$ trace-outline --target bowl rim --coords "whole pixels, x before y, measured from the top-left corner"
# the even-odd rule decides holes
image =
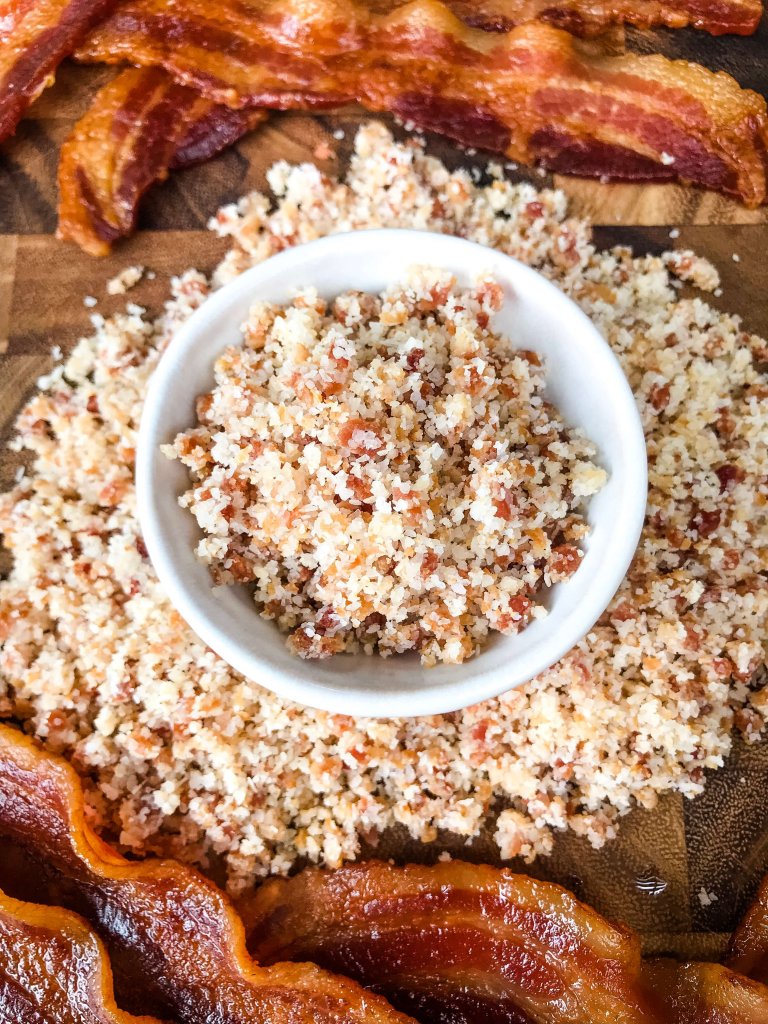
[[[647,487],[647,454],[641,418],[633,394],[614,351],[585,312],[556,285],[529,265],[496,249],[452,235],[402,228],[375,228],[335,233],[294,246],[256,264],[213,292],[174,333],[152,373],[143,405],[136,448],[136,496],[139,525],[152,565],[169,601],[200,639],[236,671],[283,698],[326,711],[363,717],[397,718],[447,713],[488,699],[519,686],[554,665],[588,633],[615,595],[635,554],[645,518]],[[199,338],[265,278],[279,275],[310,256],[319,261],[337,249],[364,250],[374,235],[376,243],[407,247],[410,236],[430,236],[446,247],[468,247],[492,261],[504,263],[517,278],[542,284],[567,305],[568,311],[593,342],[611,382],[611,402],[620,414],[627,460],[636,470],[623,501],[622,529],[613,531],[609,550],[613,571],[601,573],[589,597],[566,620],[559,637],[549,637],[546,659],[525,656],[524,661],[538,664],[534,671],[522,671],[523,678],[512,679],[493,666],[468,671],[476,659],[448,667],[456,676],[456,681],[444,686],[396,691],[339,688],[291,674],[246,649],[233,634],[212,625],[205,612],[205,602],[184,581],[182,568],[171,554],[158,508],[154,483],[158,447],[171,438],[159,436],[163,409],[176,374],[183,369],[184,354],[200,345]],[[284,635],[275,632],[276,639],[284,644]],[[351,287],[341,281],[339,292]],[[209,600],[216,600],[213,584]],[[192,514],[176,506],[186,517]],[[468,258],[468,269],[476,269]]]

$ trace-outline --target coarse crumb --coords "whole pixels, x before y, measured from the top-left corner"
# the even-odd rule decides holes
[[[704,908],[708,907],[717,901],[717,895],[713,892],[709,892],[703,887],[701,887],[698,893],[698,898],[700,905]]]
[[[661,793],[674,790],[690,797],[702,791],[705,769],[718,767],[731,749],[731,728],[763,730],[768,709],[764,665],[768,590],[768,487],[767,343],[744,330],[738,318],[673,290],[675,265],[657,256],[634,256],[628,248],[595,249],[587,223],[568,218],[563,194],[497,179],[476,187],[465,170],[451,171],[412,142],[397,144],[380,124],[362,127],[346,180],[331,180],[312,165],[276,164],[268,175],[276,200],[255,192],[219,212],[212,225],[233,244],[214,276],[214,287],[288,246],[336,231],[398,226],[454,233],[503,251],[538,269],[579,303],[607,338],[629,377],[645,425],[650,471],[647,517],[638,550],[625,582],[590,635],[550,670],[521,688],[451,715],[399,720],[357,720],[293,705],[235,674],[194,636],[169,604],[153,572],[138,532],[133,483],[134,448],[144,396],[157,359],[172,333],[206,297],[209,283],[193,270],[172,281],[172,297],[158,321],[124,313],[101,319],[21,411],[18,444],[35,458],[28,477],[0,500],[0,524],[14,567],[0,587],[0,713],[17,717],[51,749],[66,752],[87,782],[90,820],[136,854],[154,850],[206,865],[214,854],[224,863],[234,892],[268,871],[285,872],[299,857],[330,864],[357,856],[361,841],[397,824],[428,842],[442,829],[471,838],[487,827],[493,806],[507,806],[491,829],[501,850],[530,858],[550,850],[554,833],[567,827],[598,846],[615,834],[619,817],[634,806],[652,807]]]
[[[144,267],[140,265],[133,265],[125,268],[107,282],[106,288],[107,294],[112,296],[121,295],[126,293],[139,282],[144,274]]]
[[[422,664],[459,663],[477,652],[491,630],[513,635],[547,613],[539,592],[568,579],[579,567],[589,529],[583,514],[587,498],[601,489],[607,474],[594,463],[595,448],[544,399],[547,372],[536,352],[519,349],[492,329],[492,319],[503,303],[503,288],[489,276],[464,289],[444,270],[416,266],[380,294],[346,293],[327,303],[312,289],[300,291],[288,307],[256,302],[242,328],[243,343],[227,348],[214,364],[215,390],[198,397],[198,424],[178,436],[166,452],[189,467],[194,485],[179,501],[193,513],[204,535],[196,554],[211,567],[214,584],[250,584],[259,611],[289,634],[289,648],[302,658],[325,658],[343,652],[389,655],[418,650]]]

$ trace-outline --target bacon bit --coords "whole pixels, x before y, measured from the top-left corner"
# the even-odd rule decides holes
[[[358,418],[347,420],[341,427],[339,434],[339,441],[341,445],[356,454],[371,454],[380,450],[384,444],[380,430],[374,422]]]
[[[721,514],[720,510],[703,510],[699,509],[692,517],[689,523],[689,528],[697,532],[701,538],[707,538],[714,534],[720,526],[721,520]]]
[[[202,423],[209,423],[209,415],[214,401],[212,393],[202,395],[198,396],[196,403],[196,413],[198,421]]]
[[[253,571],[242,554],[234,553],[229,555],[226,566],[226,570],[237,583],[247,583],[253,581]]]
[[[724,552],[722,563],[724,568],[731,571],[735,569],[739,566],[741,559],[740,553],[734,549],[729,549]]]
[[[421,380],[418,390],[420,397],[424,402],[428,402],[430,398],[436,394],[437,388],[435,384],[430,380],[425,378]]]
[[[761,716],[755,711],[749,708],[741,708],[734,713],[734,725],[738,730],[750,739],[756,738],[761,734],[765,724]]]
[[[700,649],[703,632],[688,624],[685,624],[685,638],[684,645],[687,650],[696,651]]]
[[[125,481],[112,481],[105,485],[100,491],[98,497],[100,504],[107,507],[116,507],[120,502],[124,496],[127,490],[127,485]]]
[[[744,481],[745,477],[745,473],[743,469],[731,463],[726,463],[715,470],[717,476],[720,483],[720,489],[721,493],[731,490],[735,485]]]
[[[549,571],[553,580],[562,581],[573,575],[579,567],[583,559],[583,555],[578,548],[573,545],[564,544],[553,547],[549,562]]]
[[[53,743],[58,744],[62,742],[63,738],[62,734],[68,731],[71,727],[71,723],[65,713],[61,709],[56,709],[47,715],[46,725],[48,740]]]
[[[720,658],[714,658],[712,662],[712,667],[715,674],[720,678],[729,678],[734,674],[735,666],[729,658],[724,657]]]
[[[479,283],[476,292],[476,297],[479,302],[496,312],[502,308],[504,299],[504,294],[502,286],[496,280],[484,280]]]
[[[324,606],[319,612],[314,622],[315,632],[322,636],[331,633],[339,627],[340,621],[332,606]]]
[[[670,399],[670,389],[668,385],[661,385],[654,383],[649,392],[649,401],[653,408],[658,412],[664,411],[668,406]]]
[[[86,407],[88,412],[94,415],[100,415],[100,410],[97,396],[93,394],[89,396]]]
[[[406,490],[396,485],[392,489],[391,494],[394,502],[401,502],[412,503],[418,500],[417,493],[411,489]]]
[[[517,495],[508,487],[503,486],[499,488],[499,493],[492,498],[496,516],[506,522],[510,521],[515,517],[519,507]]]
[[[610,618],[620,622],[632,621],[638,617],[638,610],[626,601],[623,601],[614,609],[610,613]]]
[[[520,632],[530,619],[533,603],[530,599],[522,595],[515,595],[509,599],[506,612],[502,612],[496,616],[496,627],[499,631],[509,635]]]
[[[283,604],[278,600],[271,600],[265,604],[262,610],[262,616],[267,619],[273,620],[279,618],[285,610]]]
[[[323,139],[314,147],[313,154],[316,159],[323,161],[330,159],[335,153],[327,141],[328,140]]]
[[[533,366],[537,367],[541,367],[541,360],[538,354],[531,350],[518,350],[515,354]]]
[[[543,205],[540,201],[533,201],[525,205],[525,214],[532,220],[536,220],[543,217],[545,213],[545,209]]]
[[[387,620],[384,614],[379,612],[372,612],[364,619],[362,624],[365,630],[380,632],[386,625]]]
[[[426,579],[434,573],[439,564],[439,557],[436,552],[432,550],[428,550],[423,557],[420,572],[422,579]]]
[[[411,371],[415,371],[418,367],[425,355],[423,348],[416,347],[411,349],[407,352],[405,361],[407,368]]]
[[[371,504],[372,494],[369,481],[352,474],[347,474],[346,481],[347,487],[354,493],[354,498],[349,502],[341,503],[351,505],[362,505],[366,511],[372,511],[373,505]]]
[[[422,298],[416,304],[419,311],[425,313],[432,312],[444,305],[451,290],[455,282],[451,281],[441,286],[433,286],[428,293],[428,298]]]
[[[722,437],[729,438],[733,435],[736,429],[737,425],[735,421],[731,415],[730,410],[726,407],[722,407],[717,410],[718,414],[718,418],[714,426],[715,431]]]
[[[343,650],[344,640],[339,636],[330,635],[324,636],[318,633],[311,624],[302,624],[289,637],[289,644],[298,656],[308,660],[321,659],[326,659]]]
[[[489,720],[485,719],[473,726],[471,733],[472,739],[481,744],[485,742],[490,725],[491,724]]]

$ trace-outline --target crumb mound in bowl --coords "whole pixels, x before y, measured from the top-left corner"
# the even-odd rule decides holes
[[[489,829],[504,857],[546,854],[557,832],[568,828],[598,847],[615,834],[620,816],[633,806],[652,807],[661,793],[701,793],[705,770],[722,765],[734,727],[750,740],[764,732],[768,695],[763,673],[767,614],[768,453],[766,342],[745,330],[738,319],[678,290],[681,281],[711,291],[719,285],[714,267],[687,251],[636,257],[626,248],[596,249],[587,224],[567,217],[564,195],[506,181],[496,165],[481,185],[464,170],[450,171],[415,142],[398,143],[375,122],[361,129],[345,180],[326,178],[314,165],[277,164],[268,176],[275,200],[256,192],[217,214],[213,227],[233,245],[212,278],[213,288],[285,247],[337,231],[380,226],[420,228],[460,235],[517,257],[549,277],[584,309],[615,350],[631,383],[645,425],[649,460],[648,515],[635,559],[616,597],[590,633],[555,666],[517,690],[450,715],[387,721],[357,719],[295,706],[234,673],[195,637],[171,607],[149,564],[137,526],[133,478],[136,435],[149,380],[168,339],[206,297],[212,284],[192,270],[175,279],[166,309],[155,319],[134,305],[111,319],[93,316],[94,329],[42,383],[19,416],[17,446],[30,454],[31,468],[0,501],[0,529],[14,564],[0,587],[0,715],[17,718],[52,750],[66,752],[86,781],[91,821],[132,851],[170,853],[206,866],[214,855],[224,861],[233,892],[269,871],[284,872],[300,857],[330,865],[357,856],[362,842],[397,824],[427,842],[444,829],[469,839]]]
[[[348,292],[328,303],[313,289],[301,290],[289,306],[255,302],[242,329],[242,343],[228,347],[215,363],[215,388],[197,399],[198,423],[163,449],[188,467],[194,484],[179,501],[193,513],[204,535],[196,554],[210,566],[215,584],[250,584],[259,611],[289,634],[289,649],[303,658],[324,658],[346,651],[386,655],[418,650],[422,664],[460,663],[477,651],[491,629],[512,635],[546,612],[538,592],[571,577],[584,557],[579,545],[589,530],[583,514],[587,498],[602,487],[607,474],[593,462],[597,451],[577,428],[568,427],[544,396],[545,368],[535,352],[519,349],[493,330],[492,319],[504,303],[502,286],[488,276],[463,289],[448,271],[416,266],[380,295]]]

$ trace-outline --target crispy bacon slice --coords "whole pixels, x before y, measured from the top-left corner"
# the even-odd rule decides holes
[[[123,71],[97,94],[90,109],[77,124],[62,149],[59,168],[59,238],[75,241],[92,255],[105,255],[114,241],[132,232],[140,199],[153,183],[166,179],[169,170],[205,161],[266,119],[266,112],[258,109],[236,110],[210,101],[192,89],[178,84],[160,68],[134,68]]]
[[[110,965],[103,945],[82,919],[67,911],[13,900],[0,890],[0,1020],[34,1024],[161,1024],[155,1018],[130,1016],[115,1006]]]
[[[540,164],[555,171],[622,180],[679,180],[740,197],[750,207],[766,201],[768,118],[765,100],[724,74],[658,56],[594,57],[581,52],[570,35],[542,23],[524,24],[501,36],[468,28],[438,0],[414,0],[390,14],[377,14],[346,0],[325,0],[307,9],[306,0],[229,0],[212,8],[208,0],[188,0],[182,10],[170,0],[130,0],[91,35],[79,52],[82,59],[158,65],[217,102],[239,106],[310,107],[355,100],[373,111],[390,111],[424,128],[441,132],[463,143],[505,153],[515,161]]]
[[[421,1020],[469,1024],[595,1024],[614,1020],[623,1024],[656,1024],[658,1019],[640,981],[641,962],[639,940],[626,929],[614,927],[560,887],[503,870],[453,861],[431,867],[409,865],[403,869],[376,862],[345,867],[335,872],[307,870],[289,880],[268,880],[242,908],[249,933],[249,948],[266,963],[281,959],[311,959],[344,972],[388,995],[393,1003]]]
[[[663,1024],[764,1024],[768,1019],[768,987],[715,963],[679,963],[669,960],[658,960],[647,963],[644,968],[644,977],[647,985],[658,994],[661,1002]]]
[[[383,998],[370,994],[353,982],[309,964],[279,964],[264,970],[247,955],[243,924],[227,897],[195,870],[172,861],[128,862],[99,839],[85,823],[82,789],[75,773],[64,760],[46,754],[15,729],[0,725],[0,874],[6,892],[34,888],[36,901],[65,906],[86,918],[107,945],[114,971],[118,1004],[136,1012],[148,1012],[184,1024],[343,1024],[409,1024],[409,1019],[393,1010]]]
[[[466,24],[488,31],[508,31],[516,25],[536,20],[541,20],[586,37],[598,35],[611,25],[626,24],[645,29],[661,26],[677,29],[690,26],[716,35],[730,33],[748,35],[756,31],[762,15],[763,6],[760,0],[617,0],[481,0],[448,0],[448,5]]]
[[[753,902],[732,938],[727,959],[727,963],[732,969],[768,985],[768,877],[763,882]]]
[[[491,867],[452,862],[429,867],[410,865],[401,869],[381,862],[349,866],[334,872],[309,869],[289,880],[271,879],[241,904],[252,952],[266,964],[275,959],[309,959],[347,974],[383,993],[419,1020],[444,1024],[718,1024],[757,1024],[768,1020],[768,988],[716,964],[683,964],[661,960],[641,963],[638,938],[627,929],[615,927],[559,887]]]
[[[53,74],[61,60],[72,53],[93,26],[117,5],[118,0],[0,0],[0,141],[12,134],[26,109],[52,80]]]

